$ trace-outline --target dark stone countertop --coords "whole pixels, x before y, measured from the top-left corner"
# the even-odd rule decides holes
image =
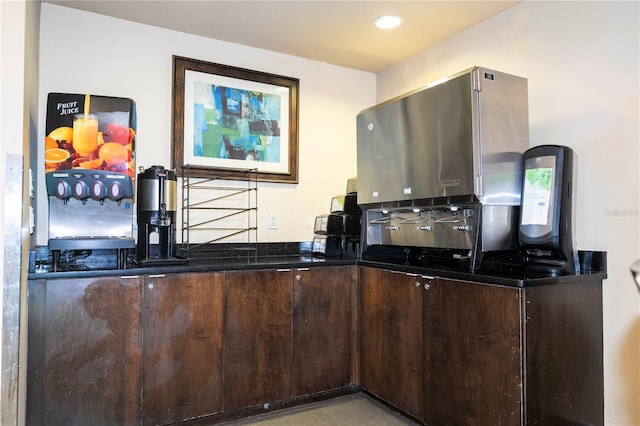
[[[109,269],[77,270],[37,272],[28,274],[29,280],[41,279],[86,278],[108,276],[127,276],[201,272],[207,272],[241,270],[278,269],[305,268],[312,266],[327,266],[350,265],[355,264],[356,260],[352,258],[316,258],[309,256],[302,256],[298,255],[292,256],[281,256],[251,257],[249,258],[191,259],[186,263],[159,265],[141,267],[134,264],[129,264],[126,269]]]
[[[585,280],[602,280],[606,278],[606,252],[581,252],[582,269],[580,273],[561,275],[526,272],[519,265],[507,264],[490,265],[474,272],[455,264],[428,264],[424,265],[408,264],[405,260],[391,259],[356,259],[352,257],[331,257],[321,258],[288,253],[273,255],[225,257],[217,257],[190,259],[187,263],[141,267],[130,263],[126,269],[113,269],[71,270],[55,272],[33,272],[28,275],[29,280],[54,279],[87,278],[110,276],[127,276],[243,270],[278,269],[288,269],[329,266],[356,265],[379,268],[429,276],[516,287],[525,287],[573,282]],[[584,261],[585,257],[589,259],[588,263]]]
[[[499,285],[523,288],[527,287],[574,282],[589,280],[602,280],[608,277],[605,271],[582,271],[578,273],[558,275],[536,272],[526,272],[517,267],[513,269],[509,267],[490,269],[483,269],[473,272],[466,269],[458,269],[454,267],[438,265],[430,266],[421,266],[403,265],[378,261],[359,260],[357,263],[362,266],[366,266],[417,274],[430,277],[435,277]]]

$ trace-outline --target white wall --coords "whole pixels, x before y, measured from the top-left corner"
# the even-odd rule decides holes
[[[176,55],[292,77],[300,78],[299,129],[299,184],[260,183],[258,193],[258,241],[303,241],[312,239],[315,215],[329,212],[331,197],[345,192],[347,179],[356,174],[355,117],[359,111],[375,103],[375,74],[368,73],[272,52],[143,25],[49,4],[42,4],[40,67],[40,138],[44,138],[46,97],[48,92],[89,93],[133,98],[136,102],[138,116],[137,127],[137,165],[147,167],[157,164],[169,167],[171,163],[171,125],[172,55]],[[47,242],[46,214],[40,214],[38,220],[38,242],[43,245]],[[277,231],[267,229],[267,217],[270,212],[278,213],[280,225]],[[42,182],[39,188],[39,209],[46,213],[46,193]]]
[[[529,78],[530,145],[559,144],[570,146],[579,156],[577,235],[578,249],[608,251],[608,279],[604,282],[605,412],[607,425],[640,425],[640,298],[629,273],[629,265],[640,256],[640,194],[639,65],[640,43],[639,2],[523,2],[499,15],[454,36],[436,46],[379,73],[377,83],[377,102],[382,101],[422,86],[450,74],[478,65]]]

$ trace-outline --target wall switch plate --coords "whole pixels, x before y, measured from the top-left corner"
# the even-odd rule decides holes
[[[278,228],[278,217],[277,213],[273,212],[270,212],[268,218],[268,228],[271,230],[277,230]]]

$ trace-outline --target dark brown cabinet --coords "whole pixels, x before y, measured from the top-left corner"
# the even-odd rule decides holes
[[[362,387],[403,411],[419,419],[423,419],[423,358],[422,323],[423,319],[422,284],[422,277],[365,267],[360,270],[360,378]]]
[[[348,386],[351,382],[352,342],[355,325],[352,316],[352,293],[355,288],[357,276],[355,265],[346,267],[330,267],[295,269],[293,285],[293,369],[292,384],[294,397]]]
[[[223,409],[227,411],[288,399],[291,395],[292,341],[292,271],[288,270],[238,271],[225,273],[223,338],[224,342],[224,358]]]
[[[357,282],[357,266],[349,265],[336,267],[193,273],[76,279],[37,280],[29,282],[29,330],[27,418],[28,425],[112,425],[167,424],[253,407],[348,386],[352,383],[353,356],[357,330],[352,303]]]
[[[38,280],[29,282],[28,372],[26,423],[32,425],[138,425],[140,420],[141,347],[142,343],[141,316],[141,280],[137,278],[104,277],[60,280]]]
[[[224,411],[230,411],[348,386],[351,382],[352,342],[355,325],[352,316],[352,296],[357,278],[355,266],[340,267],[302,268],[297,269],[232,272],[225,273],[224,360]]]
[[[505,425],[603,425],[602,275],[564,277],[548,284],[513,287],[411,274],[372,267],[344,265],[293,269],[187,273],[122,277],[43,279],[29,281],[26,425],[107,425],[174,424],[183,420],[207,422],[261,411],[263,405],[290,405],[359,384],[367,391],[428,425],[500,424]]]
[[[223,273],[187,273],[179,274],[145,276],[143,284],[143,390],[142,420],[144,425],[167,424],[186,419],[222,412],[222,363]]]
[[[426,424],[441,425],[520,425],[522,409],[522,379],[521,364],[523,357],[521,326],[521,289],[516,288],[434,278],[423,286],[424,340],[424,416]]]
[[[525,379],[526,385],[526,425],[604,425],[603,396],[604,392],[603,347],[603,305],[601,280],[585,278],[552,285],[525,288],[524,314],[526,319]]]
[[[602,278],[569,277],[550,284],[521,288],[407,274],[362,266],[360,288],[361,381],[363,388],[429,425],[499,424],[504,425],[603,425]],[[419,365],[414,367],[417,352],[421,354]],[[421,401],[415,401],[411,395],[421,395]],[[416,383],[416,375],[424,382]]]

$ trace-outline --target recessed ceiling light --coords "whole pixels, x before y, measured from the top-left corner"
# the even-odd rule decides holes
[[[379,17],[374,20],[374,24],[379,28],[384,29],[390,29],[395,28],[401,25],[405,21],[400,16],[392,15],[385,15]]]

